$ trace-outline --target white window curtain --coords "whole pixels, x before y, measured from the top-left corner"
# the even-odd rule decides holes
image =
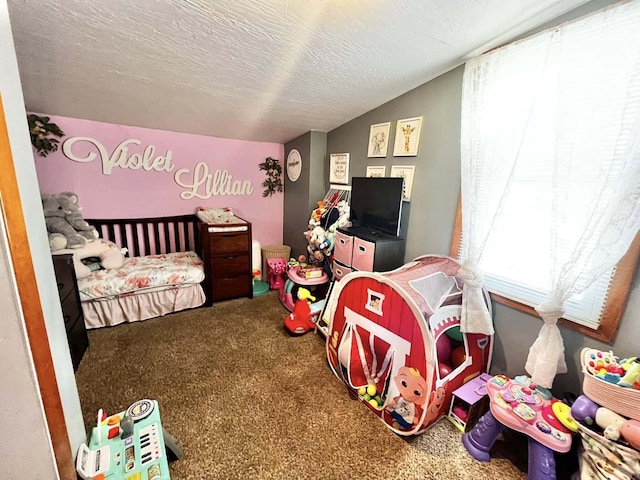
[[[467,63],[463,83],[461,143],[463,275],[470,280],[463,290],[462,331],[492,332],[491,318],[481,298],[483,256],[489,250],[516,251],[517,255],[528,256],[527,244],[544,245],[547,254],[530,260],[546,278],[547,300],[535,307],[545,323],[532,347],[525,367],[535,383],[550,388],[556,373],[566,372],[563,342],[557,324],[566,300],[583,291],[614,266],[628,249],[640,226],[640,28],[640,0],[620,4],[491,52]],[[529,223],[521,238],[500,238],[501,225],[526,217]],[[543,214],[540,218],[527,218],[527,203],[535,204],[534,212]]]

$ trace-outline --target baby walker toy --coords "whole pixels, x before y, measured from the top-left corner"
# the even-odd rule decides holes
[[[307,289],[313,296],[320,300],[324,299],[327,293],[329,286],[329,278],[324,272],[320,272],[320,276],[312,278],[307,278],[302,267],[296,265],[289,268],[284,286],[279,289],[279,297],[284,307],[291,311],[293,311],[298,296],[297,292],[298,288],[303,287]]]

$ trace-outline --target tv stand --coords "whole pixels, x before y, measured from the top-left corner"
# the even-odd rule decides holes
[[[405,247],[406,243],[404,238],[384,233],[370,227],[361,225],[345,228],[339,228],[336,233],[334,252],[334,273],[338,281],[343,275],[352,271],[375,271],[382,272],[392,270],[404,264]]]
[[[374,228],[366,226],[352,226],[354,227],[339,228],[343,233],[361,238],[370,240],[385,239],[389,237],[399,238],[386,233],[380,231]]]

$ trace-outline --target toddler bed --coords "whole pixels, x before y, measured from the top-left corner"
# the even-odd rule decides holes
[[[114,220],[86,220],[90,224],[96,227],[101,238],[112,242],[128,251],[121,268],[106,270],[98,270],[83,278],[78,278],[78,288],[85,321],[87,328],[96,328],[149,319],[178,311],[203,305],[206,299],[201,283],[204,279],[204,269],[202,261],[196,252],[199,247],[198,219],[194,214],[168,217]]]

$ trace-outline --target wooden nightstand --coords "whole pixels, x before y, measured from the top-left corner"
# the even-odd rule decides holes
[[[74,267],[71,254],[52,255],[58,290],[61,303],[66,332],[74,371],[76,371],[87,348],[88,348],[89,342],[83,315],[78,292]]]
[[[243,223],[215,224],[199,223],[202,258],[205,270],[205,291],[209,303],[226,299],[241,297],[253,298],[252,255],[252,242],[251,223],[241,219]]]

